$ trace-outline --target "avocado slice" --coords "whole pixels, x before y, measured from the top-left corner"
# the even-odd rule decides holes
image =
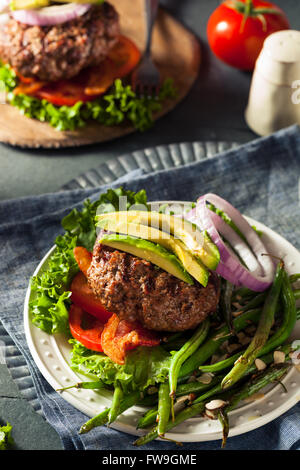
[[[181,240],[177,239],[165,232],[142,224],[129,223],[123,218],[118,218],[118,211],[111,214],[106,214],[106,218],[102,217],[98,218],[97,225],[106,230],[128,235],[150,241],[160,245],[173,253],[178,257],[186,271],[201,284],[205,287],[208,281],[209,273],[207,269],[200,260],[193,255],[192,252],[187,249]]]
[[[218,248],[212,241],[207,233],[208,232],[201,232],[196,225],[181,218],[174,217],[174,216],[151,211],[122,211],[117,213],[105,214],[98,216],[98,220],[105,219],[109,217],[117,217],[118,221],[125,221],[152,227],[163,231],[174,236],[174,238],[181,240],[197,259],[199,259],[209,270],[215,270],[219,264],[220,258],[220,254]]]
[[[102,244],[131,254],[140,258],[144,259],[161,268],[181,280],[189,284],[194,284],[193,278],[188,273],[175,255],[161,246],[150,241],[132,237],[128,235],[114,234],[106,234],[98,241]]]
[[[51,2],[49,1],[51,0],[11,0],[10,5],[11,10],[15,10],[32,9],[37,9],[49,6]]]

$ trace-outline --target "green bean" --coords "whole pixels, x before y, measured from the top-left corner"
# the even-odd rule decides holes
[[[198,404],[187,407],[177,414],[174,421],[170,420],[167,424],[166,428],[166,432],[188,419],[203,413],[205,409],[205,403],[198,403]],[[134,445],[139,446],[143,445],[150,442],[158,437],[158,431],[156,427],[146,435],[141,437],[134,442]]]
[[[265,345],[261,350],[258,355],[259,358],[262,355],[267,353],[281,344],[282,344],[285,339],[287,339],[291,331],[288,328],[288,331],[285,324],[279,328],[279,333],[275,332],[275,335],[271,336]],[[241,351],[237,353],[222,361],[217,362],[213,364],[207,365],[199,366],[200,372],[209,372],[214,373],[219,372],[234,364],[245,351]],[[281,337],[281,332],[285,332],[286,337],[282,342]],[[299,310],[299,317],[300,315],[300,308]],[[281,338],[278,340],[279,336]]]
[[[207,365],[199,366],[200,371],[203,372],[213,372],[211,373],[219,372],[229,367],[239,358],[242,353],[241,351],[221,361],[215,362],[217,363]]]
[[[178,397],[190,394],[197,394],[201,392],[205,391],[213,386],[220,381],[220,378],[216,376],[217,377],[212,377],[212,378],[211,382],[207,384],[200,382],[197,381],[184,384],[178,385],[176,392],[176,396]]]
[[[106,385],[100,380],[96,381],[84,382],[79,382],[70,386],[69,386],[55,390],[61,392],[72,388],[83,389],[101,389],[105,387]]]
[[[267,369],[263,371],[257,376],[253,379],[251,379],[240,389],[235,392],[230,399],[228,405],[223,409],[219,410],[217,416],[222,426],[223,431],[222,448],[224,448],[226,443],[229,431],[228,413],[236,407],[239,403],[241,401],[251,396],[256,393],[270,383],[274,381],[279,381],[286,372],[290,365],[286,363],[281,364],[274,364]]]
[[[233,284],[228,281],[224,280],[223,281],[221,287],[221,293],[219,305],[222,314],[226,324],[227,325],[230,332],[233,333],[233,329],[232,306],[232,295],[234,287]]]
[[[227,439],[229,432],[229,424],[228,415],[225,410],[221,408],[218,412],[217,415],[218,418],[222,426],[223,433],[222,444],[222,448],[224,448],[226,444]]]
[[[139,420],[137,425],[137,429],[141,429],[146,428],[153,424],[157,421],[158,409],[156,405],[155,407],[147,411]]]
[[[270,383],[274,381],[278,381],[287,371],[291,364],[287,363],[274,364],[270,366],[266,369],[260,372],[254,379],[250,379],[239,391],[234,394],[230,401],[229,405],[226,406],[225,410],[227,413],[232,410],[237,406],[240,401],[245,399],[256,393]]]
[[[244,298],[252,297],[255,293],[255,292],[246,287],[241,287],[237,289],[233,292],[233,297],[235,298],[239,297]]]
[[[204,344],[199,347],[197,351],[187,360],[185,362],[182,366],[180,372],[179,377],[182,377],[190,375],[209,359],[219,348],[221,344],[231,336],[227,325],[223,325],[214,332],[207,338]],[[249,322],[257,322],[261,313],[261,309],[253,309],[255,310],[250,310],[241,314],[233,320],[233,324],[235,332],[237,332],[249,326]]]
[[[234,394],[231,399],[229,405],[223,410],[227,413],[236,406],[242,400],[252,395],[271,382],[271,381],[278,380],[283,376],[290,364],[277,364],[270,367],[260,375],[249,381],[240,389],[236,390],[235,386]],[[177,414],[174,421],[170,420],[166,427],[166,432],[186,420],[192,417],[203,413],[205,409],[205,405],[207,402],[207,398],[209,398],[213,395],[206,395],[206,397],[202,396],[199,402],[194,401],[193,404],[187,407]],[[133,445],[140,446],[150,442],[158,437],[158,431],[156,427],[146,435],[139,438]],[[218,394],[223,389],[214,387]],[[225,396],[228,398],[228,391]],[[223,391],[223,395],[225,395]]]
[[[170,395],[172,399],[171,405],[172,415],[174,420],[174,400],[176,393],[177,382],[180,369],[184,361],[188,358],[197,350],[200,345],[205,339],[207,335],[209,330],[210,324],[208,319],[204,320],[192,336],[184,345],[172,358],[170,366],[169,379]]]
[[[289,276],[290,283],[292,284],[296,282],[296,281],[300,279],[300,273],[296,273],[294,274]]]
[[[287,340],[291,333],[294,327],[297,317],[297,313],[294,295],[289,278],[286,272],[284,270],[283,274],[281,296],[283,307],[283,318],[280,326],[271,338],[267,341],[266,345],[262,348],[259,355],[265,354],[283,344]]]
[[[145,396],[139,400],[138,405],[140,406],[151,407],[156,404],[157,404],[158,400],[158,393],[153,393],[155,394],[150,394]]]
[[[273,354],[273,352],[272,352],[261,357],[261,360],[267,365],[272,363],[274,359]],[[253,364],[249,366],[244,373],[242,377],[244,377],[252,374],[257,372],[257,367]],[[281,347],[280,350],[285,353],[286,356],[286,360],[289,356],[288,355],[291,350],[291,345],[289,344]],[[207,396],[203,395],[195,399],[194,402],[195,403],[202,401],[212,395],[209,389]],[[223,389],[221,383],[216,385],[214,392],[217,393],[221,392]],[[223,377],[215,377],[221,382],[222,378]]]
[[[300,289],[295,289],[294,291],[293,289],[293,293],[295,300],[299,300],[300,298]]]
[[[213,396],[222,392],[221,382],[221,378],[220,381],[220,382],[210,389],[205,393],[196,398],[193,402],[193,404],[199,403],[204,401]]]
[[[79,431],[80,434],[86,433],[92,429],[96,427],[101,426],[108,423],[108,419],[110,408],[107,408],[99,414],[93,417],[84,424],[81,427]],[[140,399],[140,391],[135,391],[130,394],[125,396],[121,402],[119,410],[119,415],[136,404],[137,404]]]
[[[257,307],[262,306],[262,305],[264,302],[267,294],[264,292],[262,293],[261,293],[252,298],[247,304],[242,307],[241,308],[242,311],[245,311],[250,310]]]
[[[222,377],[213,377],[211,382],[208,384],[204,384],[200,382],[194,382],[178,385],[176,392],[176,396],[179,397],[192,394],[198,394],[212,388],[217,384],[220,384]],[[138,428],[144,428],[149,426],[155,424],[157,415],[158,415],[158,411],[157,406],[150,410],[145,413],[143,417],[139,420],[138,424]]]
[[[159,437],[164,436],[166,431],[166,427],[170,417],[171,406],[171,402],[170,391],[168,382],[160,384],[159,390],[158,413],[158,422],[157,429]]]
[[[283,262],[279,262],[276,270],[274,282],[268,292],[263,308],[255,334],[245,352],[240,357],[233,367],[224,378],[222,382],[222,386],[224,389],[231,386],[241,378],[248,367],[252,364],[267,341],[274,318],[278,300],[281,291],[284,269]]]
[[[120,403],[123,397],[123,392],[122,387],[118,384],[116,384],[114,390],[113,398],[108,417],[108,424],[110,424],[115,421],[115,420],[119,414],[120,407]]]

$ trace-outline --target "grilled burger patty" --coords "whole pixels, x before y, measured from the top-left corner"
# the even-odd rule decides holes
[[[32,26],[20,23],[12,19],[0,27],[0,59],[10,64],[17,72],[26,77],[34,77],[44,81],[55,81],[74,77],[85,67],[99,64],[107,55],[109,51],[116,42],[119,34],[119,20],[118,15],[113,6],[106,2],[101,5],[91,7],[86,14],[71,21],[62,24],[51,26]]]
[[[190,285],[178,279],[147,261],[117,250],[107,247],[96,242],[94,249],[92,262],[88,272],[88,284],[106,309],[117,314],[121,318],[130,321],[138,320],[148,329],[173,332],[186,330],[194,328],[205,319],[208,315],[216,310],[219,299],[219,284],[217,279],[211,275],[208,285],[204,288],[200,284]]]

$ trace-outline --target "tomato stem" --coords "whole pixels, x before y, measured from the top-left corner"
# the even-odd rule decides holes
[[[266,29],[266,21],[264,15],[271,14],[282,15],[281,11],[275,8],[269,7],[255,7],[253,4],[253,0],[245,0],[245,2],[238,0],[231,0],[233,1],[227,2],[227,6],[235,10],[243,15],[243,19],[240,28],[240,32],[244,31],[245,23],[249,17],[256,17],[261,21],[264,32]]]

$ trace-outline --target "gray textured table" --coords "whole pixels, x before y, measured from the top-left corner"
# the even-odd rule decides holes
[[[175,142],[210,140],[223,141],[246,142],[256,137],[248,128],[244,120],[244,111],[247,101],[251,75],[231,68],[217,60],[208,49],[206,39],[206,24],[210,14],[218,4],[219,0],[161,0],[162,5],[194,32],[202,41],[203,59],[199,77],[190,94],[174,111],[160,120],[153,129],[143,134],[137,133],[113,142],[76,149],[52,150],[23,150],[0,144],[0,200],[55,191],[81,173],[119,155],[147,147]],[[294,29],[300,29],[300,0],[277,0],[277,4],[285,10]]]

